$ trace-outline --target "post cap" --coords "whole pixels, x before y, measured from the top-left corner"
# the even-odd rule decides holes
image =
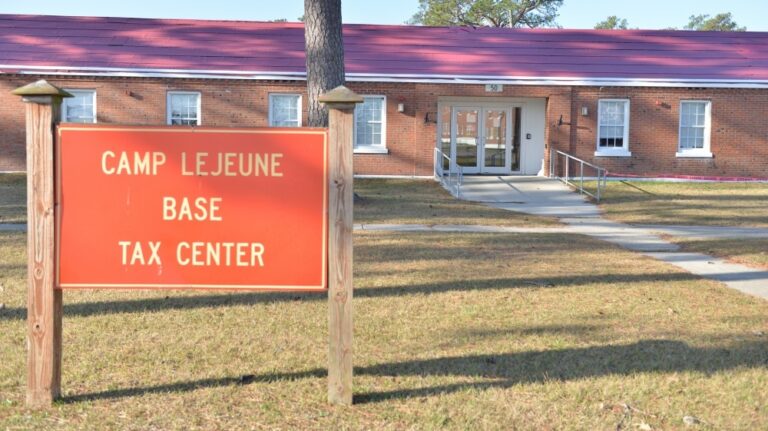
[[[362,97],[343,85],[337,87],[322,95],[318,98],[319,102],[329,104],[352,104],[361,103],[364,101]]]
[[[12,91],[14,95],[30,97],[31,96],[55,96],[67,98],[68,97],[73,97],[73,95],[49,83],[46,80],[42,79],[24,86],[23,86]]]

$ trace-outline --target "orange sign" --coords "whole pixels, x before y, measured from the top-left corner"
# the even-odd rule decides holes
[[[320,290],[326,286],[327,169],[326,131],[319,129],[235,129],[64,125],[59,127],[58,170],[59,288]]]

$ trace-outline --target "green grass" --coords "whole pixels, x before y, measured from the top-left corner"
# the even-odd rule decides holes
[[[600,205],[607,217],[617,221],[636,224],[700,225],[723,226],[743,226],[768,227],[768,184],[760,183],[691,183],[669,182],[627,182],[609,181]]]
[[[768,239],[726,239],[706,240],[675,238],[671,239],[681,246],[684,251],[697,252],[711,255],[726,259],[730,261],[758,268],[768,269]]]
[[[0,223],[24,223],[26,220],[26,175],[22,174],[0,174]]]
[[[483,204],[461,201],[454,198],[436,182],[424,180],[356,179],[355,184],[355,192],[363,199],[354,205],[355,223],[374,224],[426,224],[430,225],[443,224],[490,225],[511,226],[556,226],[560,223],[554,218],[537,216],[491,208]]]
[[[634,430],[644,423],[655,429],[768,429],[768,303],[600,241],[575,235],[363,233],[355,235],[355,405],[349,409],[326,405],[327,305],[323,294],[67,291],[64,295],[63,399],[50,410],[35,413],[24,408],[25,332],[24,234],[0,232],[0,301],[6,305],[0,312],[0,429],[491,429]],[[706,423],[686,428],[681,418],[694,415]]]

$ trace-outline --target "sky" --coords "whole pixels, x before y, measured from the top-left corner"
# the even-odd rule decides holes
[[[179,0],[139,0],[115,1],[93,0],[0,0],[0,13],[138,17],[213,19],[254,20],[270,20],[282,18],[294,21],[303,14],[303,0],[217,0],[213,1]],[[565,0],[558,21],[563,28],[591,28],[611,14],[628,20],[630,27],[653,29],[673,27],[682,28],[688,21],[688,16],[695,14],[715,14],[723,12],[732,12],[736,22],[752,31],[768,31],[768,0],[731,0],[724,3],[720,0]],[[344,23],[402,24],[417,11],[418,0],[342,0],[342,15]]]

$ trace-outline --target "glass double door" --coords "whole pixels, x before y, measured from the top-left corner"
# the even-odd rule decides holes
[[[520,108],[512,107],[472,106],[453,106],[451,114],[451,155],[458,165],[463,167],[463,173],[472,174],[486,173],[493,174],[508,174],[519,170],[519,134]]]

